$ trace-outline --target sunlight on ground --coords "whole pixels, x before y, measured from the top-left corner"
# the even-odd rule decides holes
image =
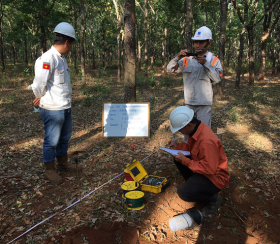
[[[86,139],[81,139],[78,144],[76,144],[70,147],[68,151],[69,153],[70,154],[76,151],[77,150],[85,151],[94,146],[98,142],[105,137],[102,136],[102,132],[97,132],[97,133],[93,135]],[[86,132],[84,133],[78,133],[72,138],[77,138],[76,139],[85,135],[89,133]],[[70,139],[72,140],[74,139]]]
[[[38,144],[42,144],[43,141],[42,138],[35,138],[31,139],[28,139],[28,141],[18,141],[14,143],[14,144],[9,147],[12,150],[24,150],[29,149],[29,148],[38,146]]]
[[[265,151],[274,149],[273,148],[273,144],[270,139],[256,132],[252,132],[250,127],[248,125],[240,124],[232,124],[227,126],[227,130],[231,133],[236,135],[236,138],[240,141],[245,145],[256,148],[260,150],[264,150]]]
[[[247,238],[248,239],[244,242],[247,244],[248,242],[248,244],[252,244],[256,243],[256,239],[259,240],[261,240],[265,238],[263,237],[268,235],[261,232],[262,233],[257,232],[259,231],[257,230],[252,233],[252,227],[251,228],[247,228],[247,233],[253,234],[253,236],[248,235]],[[266,243],[270,244],[268,243],[274,244],[271,242],[264,242]],[[254,229],[256,227],[254,226],[253,226]],[[267,229],[267,226],[266,227]]]

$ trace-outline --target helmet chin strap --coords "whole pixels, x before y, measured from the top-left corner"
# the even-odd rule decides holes
[[[196,53],[199,54],[203,52],[207,47],[210,42],[209,38],[208,40],[207,38],[207,42],[204,47],[200,50],[195,50]]]

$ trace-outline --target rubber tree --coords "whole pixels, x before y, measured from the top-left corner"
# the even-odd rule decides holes
[[[186,6],[186,21],[187,25],[186,36],[186,49],[189,51],[193,50],[192,49],[192,40],[191,40],[193,32],[193,18],[192,5],[192,1],[190,0],[186,0],[185,4]]]
[[[126,103],[131,102],[135,102],[136,100],[136,81],[135,83],[136,77],[136,52],[135,47],[136,49],[135,42],[135,1],[133,0],[125,0],[125,4],[124,29],[124,44],[125,54],[124,77],[124,102]]]
[[[263,0],[264,7],[265,11],[263,22],[263,27],[261,45],[261,57],[260,70],[258,79],[260,83],[264,83],[265,72],[266,60],[266,56],[267,42],[279,19],[280,15],[279,6],[280,8],[280,1],[278,0],[268,0],[270,1]],[[279,10],[273,14],[275,15],[274,21],[272,21],[273,13],[275,9]]]
[[[1,0],[0,3],[0,52],[1,60],[2,72],[6,71],[5,70],[5,67],[4,52],[3,35],[2,30],[2,23],[4,14],[3,11],[3,0]]]
[[[246,29],[248,34],[249,48],[248,54],[249,56],[249,85],[253,84],[255,79],[254,72],[254,29],[255,25],[259,22],[255,22],[256,17],[258,12],[257,10],[258,8],[259,0],[255,0],[248,2],[248,0],[244,0],[243,2],[244,8],[242,12],[239,6],[239,5],[236,0],[232,1],[237,12],[240,22],[244,25]],[[253,8],[251,12],[249,14],[249,8],[251,4]],[[243,17],[242,15],[243,12]],[[250,15],[250,20],[249,18]]]
[[[83,76],[85,76],[85,50],[84,46],[85,40],[85,19],[84,4],[83,0],[80,0],[80,1],[81,23],[80,41],[80,47],[81,65],[81,71]]]
[[[276,56],[277,50],[277,36],[275,32],[274,35],[274,43],[273,47],[272,60],[272,68],[271,73],[272,77],[274,77],[276,73],[276,62],[277,54]]]
[[[78,43],[74,42],[73,53],[73,60],[74,68],[76,75],[78,72],[77,56],[77,44]],[[78,17],[77,16],[77,8],[74,2],[73,7],[73,11],[74,27],[74,28],[77,33],[77,21]]]
[[[238,62],[236,71],[235,88],[239,88],[240,86],[240,80],[242,67],[242,63],[244,48],[244,42],[246,30],[245,23],[242,28],[242,30],[240,34],[239,35],[239,47]]]
[[[277,37],[276,38],[277,42],[280,43],[280,24],[278,24],[276,34]],[[280,73],[280,50],[278,53],[278,58],[277,69],[277,73]]]
[[[228,9],[228,4],[227,0],[220,0],[220,33],[219,52],[219,58],[222,66],[224,69],[225,52],[226,34],[227,17]],[[221,79],[221,83],[220,81],[217,85],[218,91],[218,95],[221,96],[222,96],[222,76]]]
[[[121,17],[120,10],[121,12],[121,7],[117,0],[113,0],[113,2],[115,7],[117,22],[117,46],[118,64],[118,72],[117,79],[119,83],[121,80]]]
[[[46,52],[47,50],[47,46],[46,27],[46,18],[51,12],[55,4],[56,0],[54,0],[49,4],[50,1],[46,0],[40,0],[42,1],[38,2],[38,14],[36,18],[39,21],[40,25],[40,32],[41,30],[40,40],[42,53]]]
[[[149,30],[148,21],[148,0],[145,0],[145,5],[144,16],[144,20],[145,36],[145,42],[144,40],[145,45],[144,58],[145,58],[144,63],[145,61],[145,77],[149,76],[148,75],[148,65],[149,61],[148,54],[148,28]]]

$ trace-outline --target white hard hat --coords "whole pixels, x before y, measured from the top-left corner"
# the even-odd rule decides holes
[[[64,22],[62,22],[58,24],[55,28],[53,32],[56,33],[63,34],[63,35],[71,37],[75,39],[76,41],[75,31],[72,25],[68,23]]]
[[[193,118],[194,114],[194,111],[191,109],[185,106],[179,106],[172,111],[169,118],[171,123],[170,130],[171,128],[172,133],[174,133],[186,126]]]
[[[204,26],[202,27],[200,27],[195,33],[193,38],[191,39],[194,40],[212,40],[212,33],[210,29],[208,27]]]

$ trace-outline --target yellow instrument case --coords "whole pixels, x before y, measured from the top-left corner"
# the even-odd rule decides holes
[[[147,175],[147,172],[139,161],[135,159],[132,164],[127,164],[127,168],[126,169],[134,180],[140,184],[141,188],[142,191],[146,191],[154,193],[160,193],[162,189],[163,186],[167,183],[167,179],[164,177],[155,176],[151,175]]]

